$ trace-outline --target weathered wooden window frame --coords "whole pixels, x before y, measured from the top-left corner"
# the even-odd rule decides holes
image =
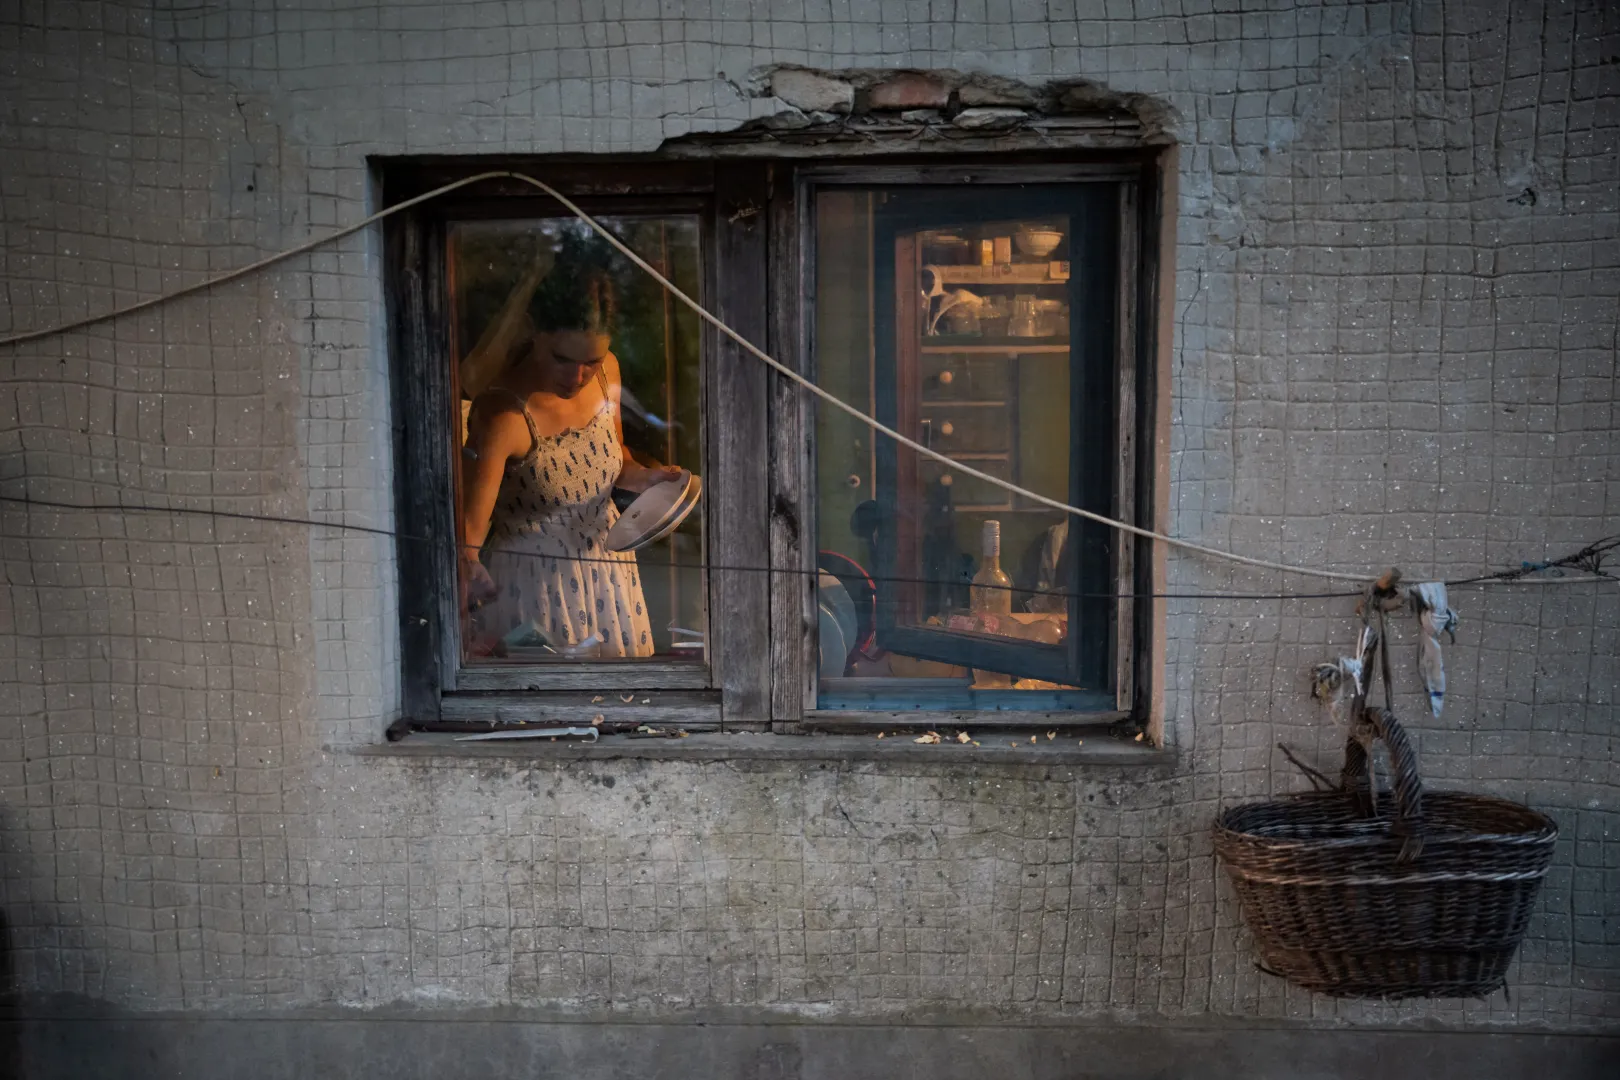
[[[1151,645],[1161,605],[1121,598],[1112,649],[1117,685],[1115,708],[1096,712],[857,713],[816,710],[815,467],[813,408],[804,392],[708,328],[703,344],[705,523],[710,648],[706,667],[655,660],[461,669],[455,643],[456,601],[445,241],[452,219],[555,215],[563,209],[518,180],[491,180],[389,218],[385,230],[385,279],[393,389],[403,716],[416,723],[579,720],[584,711],[735,730],[861,730],[905,723],[978,726],[1083,725],[1148,719],[1155,673]],[[1000,154],[992,165],[981,156],[844,160],[740,158],[707,160],[593,159],[426,161],[382,165],[382,201],[388,206],[454,179],[496,167],[530,170],[595,212],[699,212],[702,222],[705,302],[718,317],[798,372],[813,375],[808,315],[813,283],[811,193],[820,184],[1110,181],[1121,184],[1116,515],[1150,526],[1162,497],[1155,448],[1164,441],[1160,371],[1162,271],[1174,156],[1151,147],[1136,151]],[[1160,575],[1144,541],[1117,544],[1114,578],[1122,594],[1151,593]],[[769,573],[728,568],[758,568],[767,550]]]
[[[694,726],[724,721],[733,728],[768,726],[768,581],[765,575],[725,569],[755,564],[766,545],[766,473],[757,448],[765,442],[765,370],[705,326],[700,368],[704,414],[705,562],[709,615],[708,653],[705,664],[651,660],[467,668],[457,654],[458,602],[454,560],[455,521],[451,388],[445,269],[447,228],[452,221],[481,217],[515,218],[566,215],[561,204],[514,180],[491,180],[393,216],[385,231],[385,283],[390,316],[399,566],[403,714],[414,723],[579,719],[581,710],[663,716]],[[716,314],[747,336],[762,337],[765,303],[764,164],[547,164],[542,170],[557,189],[592,213],[698,213],[701,225],[705,300]],[[481,163],[384,170],[384,202],[397,202],[456,178],[488,169]]]

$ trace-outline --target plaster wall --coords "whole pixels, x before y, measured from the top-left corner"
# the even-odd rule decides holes
[[[1595,1029],[1620,1010],[1620,838],[1615,733],[1620,594],[1609,584],[1461,590],[1447,714],[1428,719],[1408,663],[1400,697],[1432,782],[1525,799],[1558,818],[1563,839],[1507,995],[1469,1003],[1343,1004],[1297,992],[1259,973],[1206,835],[1219,803],[1302,786],[1278,742],[1330,763],[1342,738],[1305,697],[1308,666],[1349,648],[1352,600],[1170,600],[1165,632],[1167,767],[1145,770],[820,761],[549,762],[366,756],[396,708],[395,578],[389,542],[317,528],[150,513],[65,512],[0,504],[0,889],[14,990],[78,995],[133,1010],[253,1011],[377,1005],[760,1009],[802,1016],[911,1014],[968,1006],[1027,1016],[1276,1018],[1333,1024]],[[1391,565],[1444,576],[1558,554],[1619,530],[1620,11],[1609,3],[1016,0],[356,3],[0,2],[0,334],[44,326],[164,292],[360,219],[371,210],[367,155],[636,151],[785,109],[748,86],[761,65],[979,70],[1033,81],[1076,75],[1163,102],[1181,151],[1169,469],[1172,533],[1257,555],[1351,569]],[[389,402],[376,236],[359,236],[229,286],[91,329],[0,350],[0,493],[76,503],[170,505],[391,526]],[[1279,580],[1171,554],[1172,592],[1276,592]]]

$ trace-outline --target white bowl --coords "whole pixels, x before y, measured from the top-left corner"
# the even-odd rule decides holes
[[[1016,244],[1021,252],[1035,258],[1044,258],[1055,250],[1063,240],[1063,234],[1058,230],[1035,229],[1021,229],[1015,235]]]

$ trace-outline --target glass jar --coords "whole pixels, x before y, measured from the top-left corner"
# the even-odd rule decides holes
[[[1011,315],[1008,323],[1007,332],[1010,337],[1039,337],[1040,323],[1036,297],[1030,294],[1018,294],[1013,298]]]

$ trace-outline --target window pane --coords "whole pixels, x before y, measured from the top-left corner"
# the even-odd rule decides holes
[[[456,223],[448,244],[453,361],[460,399],[457,509],[461,534],[462,656],[466,664],[659,658],[703,660],[705,625],[702,514],[693,509],[672,533],[634,551],[614,551],[609,534],[638,489],[658,485],[674,514],[691,505],[698,492],[677,470],[699,473],[702,458],[700,400],[701,335],[697,319],[647,276],[572,218]],[[694,216],[599,218],[684,291],[701,292],[699,225]],[[657,515],[645,518],[644,532],[657,526]]]
[[[823,190],[816,195],[815,362],[819,384],[922,444],[984,473],[1065,503],[1109,510],[1112,263],[1104,250],[1114,242],[1105,202],[1070,186],[1049,188]],[[904,448],[833,408],[817,407],[820,640],[820,708],[1109,709],[1109,613],[1078,594],[1108,589],[1108,537],[1066,515]]]

